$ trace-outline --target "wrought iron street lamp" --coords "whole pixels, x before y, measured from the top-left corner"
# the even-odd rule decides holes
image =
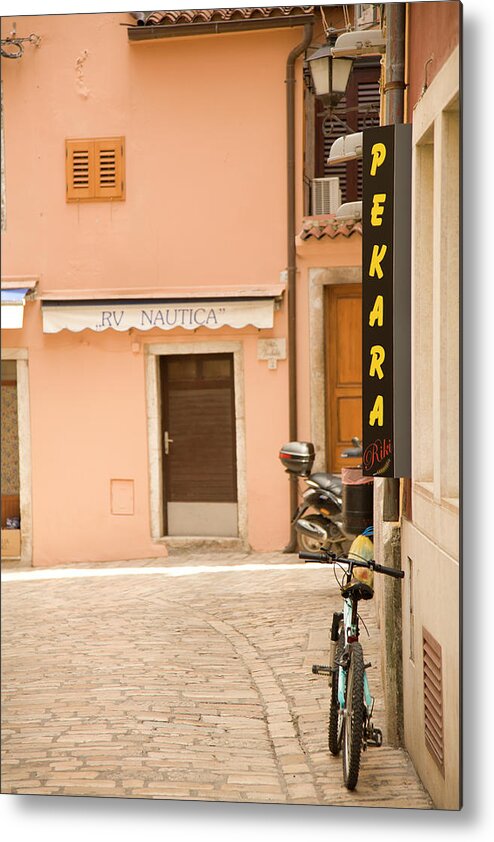
[[[315,95],[327,109],[332,109],[337,105],[345,94],[353,62],[352,58],[332,58],[333,39],[330,38],[327,44],[323,46],[307,59],[311,73]]]

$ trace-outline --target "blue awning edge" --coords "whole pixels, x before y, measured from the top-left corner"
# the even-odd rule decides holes
[[[28,287],[19,287],[15,288],[1,289],[1,325],[2,329],[22,329],[23,323],[26,295],[31,291]]]
[[[24,299],[27,293],[30,291],[29,288],[17,288],[13,289],[1,289],[1,302],[6,304],[10,303],[15,304],[21,303]]]

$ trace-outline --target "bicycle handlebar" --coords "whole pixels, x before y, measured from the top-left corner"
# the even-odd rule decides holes
[[[394,568],[390,568],[377,564],[374,561],[372,568],[375,572],[385,574],[395,578],[404,578],[405,574],[403,570],[399,570]]]
[[[299,558],[305,561],[315,561],[321,563],[344,563],[354,565],[352,566],[366,567],[378,573],[384,574],[396,578],[404,578],[404,571],[393,568],[386,567],[377,563],[373,560],[369,561],[360,561],[343,557],[339,557],[335,554],[328,551],[322,551],[320,552],[299,552]]]
[[[333,555],[328,553],[310,552],[300,552],[298,555],[299,558],[306,561],[315,561],[323,563],[329,563],[333,560]]]

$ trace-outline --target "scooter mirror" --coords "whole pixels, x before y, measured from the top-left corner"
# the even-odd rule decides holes
[[[295,525],[296,531],[318,541],[323,545],[327,541],[329,536],[326,531],[322,526],[307,519],[299,518]]]

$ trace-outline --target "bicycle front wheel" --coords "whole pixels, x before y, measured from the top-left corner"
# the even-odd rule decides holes
[[[339,754],[341,747],[343,718],[339,714],[338,688],[339,682],[339,670],[337,666],[332,676],[331,694],[328,727],[328,744],[330,752],[335,756]],[[340,631],[339,637],[336,646],[335,661],[339,662],[342,656],[345,644],[343,631]]]
[[[362,646],[358,643],[351,643],[350,648],[350,659],[347,676],[345,699],[345,706],[343,730],[343,775],[345,786],[350,790],[355,789],[358,780],[362,745],[365,707],[364,700],[364,666]]]

